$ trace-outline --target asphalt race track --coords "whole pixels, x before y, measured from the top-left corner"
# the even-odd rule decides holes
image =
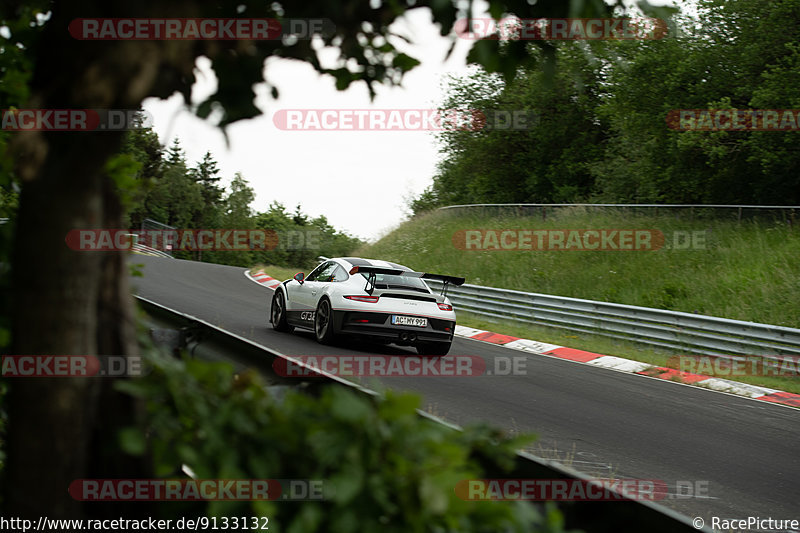
[[[702,497],[666,498],[659,503],[692,517],[701,516],[709,526],[711,517],[800,519],[800,410],[702,389],[518,351],[456,337],[449,355],[480,356],[491,370],[497,357],[524,357],[525,374],[470,377],[396,377],[363,382],[374,389],[391,388],[418,392],[429,412],[460,425],[481,421],[521,433],[535,433],[540,437],[531,449],[545,458],[558,459],[592,475],[665,481],[674,493],[677,481],[689,481],[693,487],[708,491]],[[311,333],[280,333],[272,330],[267,318],[272,291],[247,279],[242,268],[133,255],[131,263],[144,264],[142,277],[131,278],[135,293],[166,306],[200,318],[288,355],[362,354],[417,354],[413,349],[360,343],[328,347],[317,344]]]

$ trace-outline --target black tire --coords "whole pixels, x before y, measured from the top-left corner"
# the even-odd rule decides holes
[[[314,330],[317,341],[322,344],[332,344],[335,336],[333,324],[333,314],[331,305],[327,298],[322,298],[318,304],[314,318]]]
[[[419,355],[424,356],[444,356],[448,353],[452,343],[450,342],[422,342],[424,343],[419,343],[415,346]]]
[[[281,290],[276,290],[272,300],[270,314],[270,320],[275,330],[283,332],[289,332],[293,331],[294,327],[288,324],[287,317],[285,298]]]

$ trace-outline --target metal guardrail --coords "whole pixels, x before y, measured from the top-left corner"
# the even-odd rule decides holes
[[[169,258],[174,259],[172,255],[157,249],[145,245],[137,244],[132,244],[131,249],[134,252],[146,255],[148,255]]]
[[[159,337],[171,339],[166,343],[172,348],[180,348],[201,359],[226,360],[235,364],[255,368],[272,383],[299,382],[294,378],[279,379],[271,366],[277,358],[286,358],[303,367],[307,364],[195,317],[167,307],[140,296],[135,297],[146,312],[154,341]],[[578,502],[556,502],[564,517],[567,529],[579,528],[589,533],[605,533],[609,531],[647,531],[651,533],[688,533],[698,531],[688,517],[657,503],[637,499],[619,493],[606,501]],[[519,451],[510,471],[487,467],[492,462],[480,455],[476,459],[487,466],[486,475],[495,478],[520,479],[576,479],[597,482],[588,476],[557,463]],[[377,397],[376,392],[339,377],[328,374],[321,370],[308,368],[316,375],[303,377],[307,393],[314,394],[317,386],[347,386],[358,392]],[[455,431],[462,429],[417,408],[418,415],[429,422],[443,425]],[[170,335],[160,328],[168,326],[174,334]],[[710,527],[704,526],[701,531],[712,533]]]
[[[487,317],[506,319],[524,323],[540,325],[628,340],[676,350],[680,353],[694,353],[704,355],[735,354],[767,356],[772,355],[800,355],[800,329],[650,308],[465,284],[459,287],[449,287],[448,295],[456,309]],[[426,280],[433,290],[441,288],[441,281]]]
[[[139,243],[139,237],[136,233],[125,234],[131,239],[131,252],[152,256],[164,257],[173,259],[173,257],[170,253]]]

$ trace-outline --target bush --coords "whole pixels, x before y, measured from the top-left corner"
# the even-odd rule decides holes
[[[119,388],[146,401],[147,417],[143,428],[129,428],[120,433],[123,448],[135,455],[150,454],[157,477],[180,477],[180,465],[187,464],[200,479],[321,479],[328,497],[323,501],[243,501],[203,502],[194,509],[212,516],[267,516],[279,529],[288,532],[415,531],[482,531],[563,532],[562,514],[553,507],[538,508],[523,502],[468,502],[457,498],[453,489],[459,480],[485,477],[476,458],[493,463],[493,470],[510,469],[515,451],[529,437],[510,439],[487,427],[477,426],[458,432],[420,417],[416,411],[420,400],[413,395],[388,392],[385,396],[372,398],[339,386],[326,386],[315,396],[292,390],[277,398],[254,371],[236,375],[229,364],[154,357],[154,371],[145,378],[117,383]]]

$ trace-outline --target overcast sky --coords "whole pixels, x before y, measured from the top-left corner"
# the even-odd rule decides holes
[[[434,133],[423,131],[290,131],[278,129],[273,123],[273,115],[281,109],[428,109],[438,107],[444,95],[442,81],[447,74],[464,75],[469,71],[464,59],[473,41],[456,38],[456,47],[449,60],[444,58],[452,40],[440,36],[427,8],[410,10],[393,29],[411,38],[414,46],[403,46],[404,51],[423,63],[405,76],[402,88],[377,87],[378,96],[371,102],[364,83],[353,84],[347,91],[336,91],[333,78],[321,76],[303,62],[272,58],[267,61],[267,77],[280,91],[279,99],[273,100],[262,86],[257,92],[256,104],[265,114],[253,119],[238,122],[227,128],[231,146],[226,146],[222,133],[213,125],[194,117],[177,94],[167,100],[147,99],[143,107],[154,116],[154,128],[163,144],[168,145],[177,137],[185,150],[189,165],[194,165],[209,150],[219,164],[225,185],[240,171],[256,193],[255,210],[264,211],[272,201],[280,201],[291,211],[299,202],[304,212],[312,216],[325,215],[334,227],[373,241],[404,220],[406,197],[418,195],[431,183],[439,156]],[[207,59],[198,60],[198,81],[193,92],[193,101],[200,102],[216,90],[216,81]]]
[[[313,216],[325,215],[332,225],[359,237],[373,239],[403,220],[404,197],[419,194],[431,181],[438,156],[433,133],[423,131],[290,131],[278,129],[273,123],[273,115],[280,109],[385,109],[408,108],[425,109],[437,106],[443,94],[439,84],[445,73],[466,73],[465,58],[471,41],[460,39],[452,56],[444,61],[450,41],[439,35],[427,9],[415,9],[408,13],[402,31],[417,44],[407,48],[407,53],[424,61],[406,76],[402,88],[377,87],[378,96],[371,103],[364,83],[353,84],[347,91],[336,91],[333,78],[318,75],[311,66],[302,62],[272,58],[267,63],[267,76],[280,90],[280,98],[274,101],[263,88],[255,101],[265,114],[256,118],[236,123],[227,129],[231,145],[227,148],[222,133],[212,125],[193,116],[177,94],[167,100],[147,99],[143,107],[154,116],[154,127],[162,142],[168,145],[175,136],[180,140],[191,166],[200,159],[209,150],[219,164],[224,182],[229,183],[235,172],[241,172],[256,192],[255,210],[264,211],[272,201],[280,201],[291,210],[300,202],[305,212]],[[198,101],[215,91],[216,81],[205,59],[198,62],[200,73],[193,95]]]

